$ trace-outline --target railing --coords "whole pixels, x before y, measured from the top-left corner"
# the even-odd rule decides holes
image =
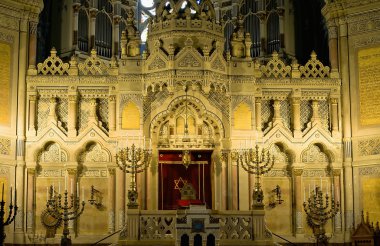
[[[126,233],[126,237],[121,240],[138,240],[146,243],[150,241],[156,243],[161,242],[163,244],[180,243],[182,235],[187,235],[192,240],[196,235],[200,236],[194,229],[192,223],[202,221],[204,230],[209,232],[214,235],[216,241],[221,245],[229,245],[237,240],[247,245],[255,241],[272,241],[272,233],[265,227],[264,216],[265,214],[263,210],[245,211],[214,211],[205,209],[191,209],[187,210],[140,210],[131,211],[131,215],[127,214],[127,225],[126,230],[132,232]],[[138,232],[138,236],[132,233]]]

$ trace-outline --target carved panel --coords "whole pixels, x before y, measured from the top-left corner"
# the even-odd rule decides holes
[[[274,144],[275,145],[272,145],[269,151],[271,156],[274,156],[275,158],[275,163],[284,164],[288,164],[289,160],[288,155],[287,157],[286,153],[282,152],[278,145]]]
[[[37,66],[37,74],[50,75],[60,74],[59,75],[67,74],[69,68],[69,64],[67,63],[63,63],[63,61],[57,56],[57,52],[55,48],[52,48],[50,52],[50,56],[42,63],[38,63]]]
[[[315,52],[312,52],[311,57],[311,59],[304,65],[306,66],[300,66],[299,69],[301,73],[301,77],[312,78],[320,77],[322,78],[329,77],[330,68],[328,66],[324,66],[317,58],[317,56]]]
[[[367,156],[376,155],[380,155],[380,137],[376,137],[378,138],[373,138],[364,140],[360,140],[358,143],[359,152],[359,156]]]
[[[109,118],[108,116],[109,112],[109,108],[108,99],[106,98],[99,98],[98,107],[98,120],[102,122],[102,126],[108,131],[109,129]]]
[[[359,168],[359,175],[362,176],[379,176],[380,174],[380,167],[361,167],[363,168]]]
[[[0,138],[0,154],[3,155],[9,155],[11,150],[11,139],[7,138]]]
[[[223,71],[221,72],[225,71],[225,66],[224,64],[219,57],[216,57],[213,61],[211,65],[211,68],[216,70]]]
[[[148,69],[148,70],[152,70],[161,69],[166,67],[166,63],[158,56],[156,56],[153,61],[149,64]]]
[[[322,177],[326,176],[326,171],[324,170],[317,170],[311,169],[313,170],[304,169],[302,175],[304,177]]]
[[[314,145],[312,145],[302,153],[302,162],[305,163],[328,163],[329,161],[328,156],[323,152],[321,150],[318,146]]]
[[[82,172],[81,176],[86,177],[103,177],[103,178],[107,177],[107,170],[105,169],[87,169],[83,172]]]
[[[261,105],[261,116],[262,122],[261,120],[262,128],[262,129],[266,129],[271,121],[273,117],[274,111],[273,112],[273,108],[271,105],[271,101],[269,100],[262,100]]]
[[[260,66],[260,70],[262,71],[264,77],[271,77],[280,78],[289,77],[290,75],[291,67],[286,65],[279,57],[277,52],[272,53],[272,59],[265,65]]]
[[[38,112],[37,119],[37,130],[38,132],[42,130],[47,127],[47,121],[50,109],[49,105],[50,103],[50,98],[44,97],[42,97],[38,100],[37,105],[37,114]]]
[[[106,150],[102,149],[100,145],[98,144],[93,144],[87,148],[85,152],[84,152],[80,155],[79,160],[82,162],[109,162],[110,160],[110,158],[108,153]]]
[[[281,117],[285,127],[288,127],[286,128],[291,129],[291,109],[290,104],[288,100],[282,100],[280,106],[280,111]]]
[[[78,132],[80,132],[84,130],[88,125],[89,112],[90,108],[90,98],[82,98],[79,100],[78,107],[79,107],[78,114]]]
[[[68,98],[58,98],[57,105],[57,115],[58,119],[61,123],[62,128],[66,130],[67,132],[68,114]]]
[[[328,101],[324,100],[325,101],[319,101],[319,106],[318,111],[321,120],[321,124],[322,128],[323,128],[327,131],[329,131],[329,123],[330,125],[329,116],[329,105]]]
[[[199,61],[190,53],[188,53],[179,61],[178,66],[181,67],[200,67],[201,65]]]
[[[97,58],[97,53],[95,49],[92,49],[91,54],[91,56],[86,59],[83,63],[79,63],[78,65],[79,71],[81,75],[104,75],[108,74],[108,68],[106,64],[98,57]]]
[[[252,217],[235,215],[236,216],[225,216],[221,218],[220,219],[220,231],[221,235],[220,239],[253,239],[252,230]]]
[[[309,123],[311,119],[312,115],[312,110],[310,102],[307,100],[301,100],[300,107],[300,119],[301,131],[305,130],[307,127],[307,123]]]
[[[62,150],[60,146],[56,143],[52,143],[45,147],[46,148],[42,151],[41,151],[38,157],[38,161],[41,162],[63,162],[67,161],[67,155],[66,151]]]
[[[214,91],[210,91],[208,98],[209,98],[209,102],[215,107],[220,110],[220,112],[224,115],[226,119],[229,119],[230,117],[230,113],[229,100],[225,95],[225,94]]]
[[[272,170],[268,172],[262,175],[265,177],[287,177],[289,176],[285,170]]]

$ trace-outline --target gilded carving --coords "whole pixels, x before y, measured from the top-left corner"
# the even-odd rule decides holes
[[[359,156],[367,156],[376,155],[380,155],[380,138],[369,138],[371,139],[362,140],[358,141]]]
[[[201,65],[199,61],[190,53],[188,53],[178,62],[178,66],[181,67],[200,67]]]
[[[315,52],[313,51],[311,54],[311,58],[304,66],[300,66],[299,69],[301,73],[301,77],[306,77],[306,78],[310,77],[314,78],[318,77],[325,78],[323,77],[328,77],[330,76],[329,71],[330,73],[330,69],[328,66],[324,66],[318,59],[317,61],[317,56]]]
[[[53,47],[50,52],[50,56],[42,63],[38,63],[37,66],[37,73],[45,75],[49,74],[53,75],[58,74],[60,75],[67,74],[69,66],[69,64],[67,63],[63,63],[63,61],[56,55],[57,53],[56,49]]]
[[[166,67],[166,63],[158,56],[156,56],[152,62],[148,65],[148,69],[151,70],[161,69]]]
[[[80,74],[85,75],[104,75],[108,74],[108,68],[106,64],[98,57],[97,56],[97,52],[94,48],[91,51],[91,56],[86,59],[83,63],[79,63],[78,66]]]
[[[272,57],[266,65],[259,66],[265,78],[266,77],[285,78],[290,76],[291,67],[286,65],[285,64],[279,57],[278,53],[275,51],[272,55]]]
[[[314,145],[311,145],[309,148],[302,153],[302,162],[305,163],[328,163],[329,161],[328,156],[323,152],[321,150],[318,146]]]

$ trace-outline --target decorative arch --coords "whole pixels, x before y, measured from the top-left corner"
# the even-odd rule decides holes
[[[60,145],[57,143],[52,141],[48,141],[37,153],[37,162],[41,163],[50,163],[54,162],[57,163],[64,162],[68,161],[68,154],[66,150],[62,149]]]
[[[290,165],[294,162],[295,158],[295,154],[294,151],[289,148],[285,143],[281,142],[273,142],[269,147],[269,152],[273,155],[275,156],[275,163],[287,163],[285,164]]]
[[[214,130],[214,134],[218,134],[222,137],[225,137],[225,130],[222,122],[220,118],[214,113],[207,110],[205,105],[201,101],[201,100],[193,96],[187,96],[188,107],[196,114]],[[153,118],[150,124],[150,134],[152,135],[157,133],[161,129],[161,125],[165,122],[171,117],[173,112],[176,112],[178,108],[183,107],[186,98],[184,95],[178,97],[171,101],[166,110],[159,113]]]
[[[97,13],[96,19],[95,30],[95,47],[98,55],[110,58],[112,55],[112,20],[107,12],[103,9]]]
[[[112,162],[111,153],[99,143],[92,141],[91,141],[86,144],[83,146],[85,147],[78,151],[77,158],[77,159],[79,163],[91,162],[94,163],[100,162],[101,163],[108,162]]]
[[[320,143],[313,143],[308,146],[308,148],[301,152],[301,161],[304,163],[316,164],[319,163],[328,164],[334,161],[334,154],[330,151],[327,148],[324,144]]]

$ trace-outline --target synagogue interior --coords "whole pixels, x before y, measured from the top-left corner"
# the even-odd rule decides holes
[[[0,0],[0,245],[196,245],[380,245],[380,0],[21,0]]]

